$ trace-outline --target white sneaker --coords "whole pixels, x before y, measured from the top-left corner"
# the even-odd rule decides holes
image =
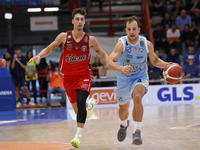
[[[30,101],[28,104],[30,106],[35,106],[35,103],[34,103]]]
[[[91,117],[93,114],[94,105],[96,104],[96,100],[94,98],[90,98],[89,100],[89,104],[90,102],[92,104],[92,108],[91,109],[87,109],[87,119],[91,118]]]
[[[16,108],[22,107],[20,106],[22,105],[21,102],[17,102],[16,104]]]
[[[70,143],[73,144],[71,145],[77,148],[81,147],[80,146],[81,140],[81,135],[74,135],[76,136],[72,139]]]

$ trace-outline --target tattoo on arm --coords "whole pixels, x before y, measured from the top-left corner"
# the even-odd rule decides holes
[[[95,51],[97,52],[95,53],[100,54],[100,51],[98,50]]]
[[[55,45],[52,50],[53,51],[59,46],[57,45]]]

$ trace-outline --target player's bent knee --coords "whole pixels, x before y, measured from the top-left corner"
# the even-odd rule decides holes
[[[137,94],[133,96],[133,100],[134,104],[137,104],[135,105],[140,104],[142,103],[142,97],[138,94]]]

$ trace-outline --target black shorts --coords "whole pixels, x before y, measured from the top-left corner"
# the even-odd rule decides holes
[[[24,78],[20,78],[20,82],[19,83],[18,79],[14,79],[13,77],[13,82],[15,86],[16,87],[23,86],[27,86],[27,81],[26,83],[25,76]]]

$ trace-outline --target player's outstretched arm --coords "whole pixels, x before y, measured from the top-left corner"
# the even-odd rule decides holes
[[[60,33],[53,42],[41,51],[38,55],[34,57],[29,60],[29,63],[34,61],[39,60],[42,58],[47,56],[55,50],[60,44],[64,44],[64,43],[66,39],[67,33]]]
[[[149,41],[147,41],[147,44],[149,52],[149,56],[150,60],[154,66],[158,67],[159,68],[165,68],[169,63],[164,61],[157,57],[156,53],[155,55],[153,44]]]
[[[115,71],[121,71],[123,75],[128,76],[129,76],[129,73],[133,70],[132,66],[121,66],[116,64],[117,61],[121,55],[123,51],[123,43],[120,41],[119,40],[115,47],[113,51],[110,55],[108,61],[108,66],[107,64],[108,69]]]
[[[5,59],[1,59],[0,57],[0,67],[3,68],[6,66],[6,60]]]
[[[92,47],[95,52],[103,59],[106,64],[107,64],[108,59],[108,55],[101,47],[98,41],[94,36],[90,36],[90,42],[89,40],[90,46],[91,47]]]

